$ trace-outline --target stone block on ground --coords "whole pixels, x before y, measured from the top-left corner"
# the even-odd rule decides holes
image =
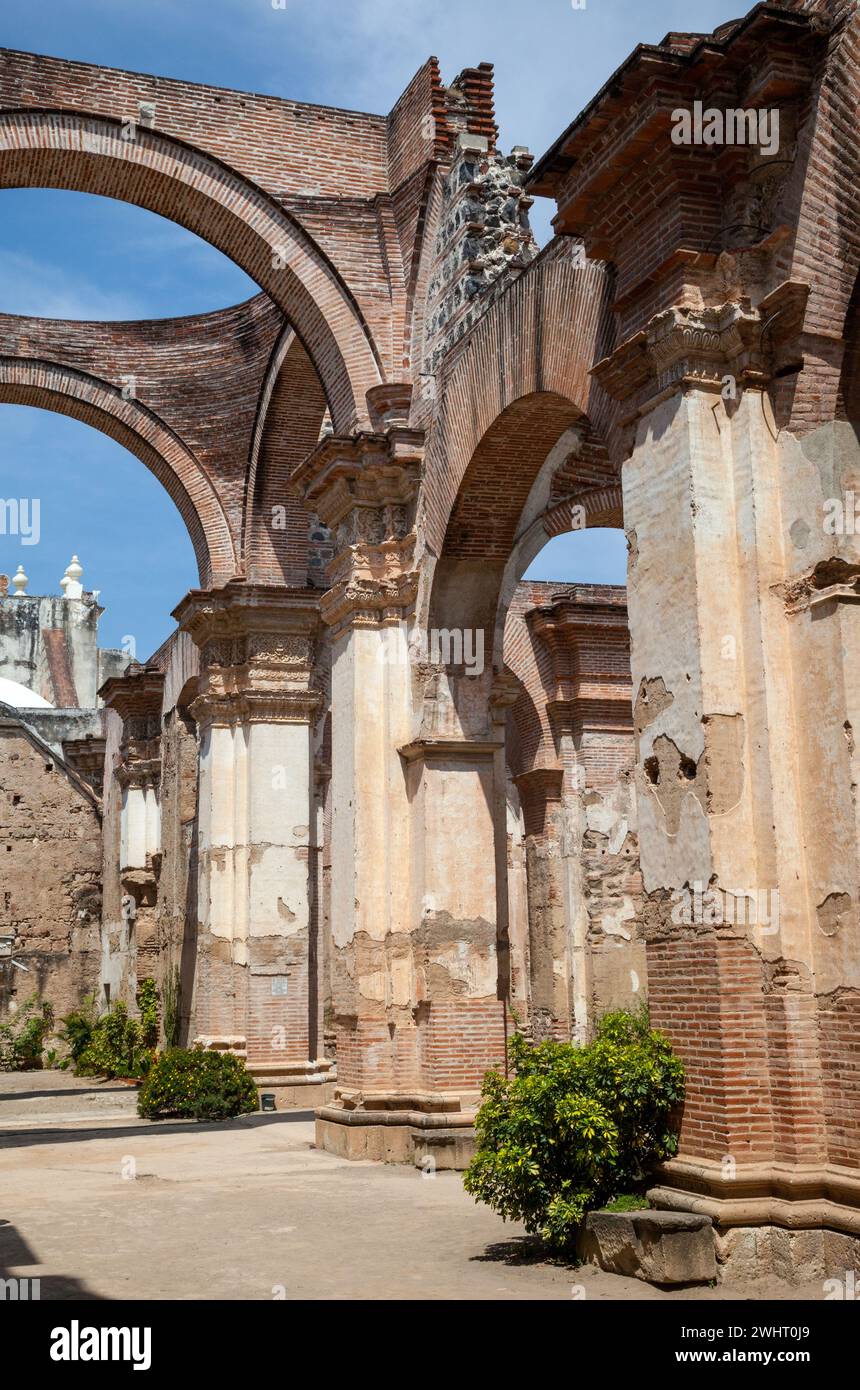
[[[578,1242],[578,1253],[585,1262],[596,1264],[605,1271],[638,1278],[646,1282],[663,1285],[706,1283],[715,1279],[717,1274],[712,1218],[696,1214],[642,1209],[631,1212],[596,1211],[586,1217]]]

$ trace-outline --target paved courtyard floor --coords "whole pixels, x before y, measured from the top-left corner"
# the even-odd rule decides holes
[[[426,1176],[414,1168],[347,1162],[315,1149],[311,1114],[255,1115],[225,1124],[149,1123],[136,1119],[134,1090],[118,1084],[95,1086],[61,1073],[0,1074],[0,1277],[40,1278],[42,1299],[378,1299],[489,1300],[822,1298],[821,1287],[800,1289],[774,1283],[665,1293],[635,1280],[554,1264],[541,1257],[520,1226],[507,1224],[468,1197],[457,1174]]]

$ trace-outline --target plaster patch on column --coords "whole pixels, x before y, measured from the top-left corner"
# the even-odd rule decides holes
[[[666,688],[664,680],[662,676],[654,678],[641,678],[633,711],[635,732],[638,736],[672,704],[674,699],[673,693]]]
[[[811,534],[811,529],[808,522],[802,518],[798,518],[790,525],[789,532],[792,543],[796,549],[803,550],[807,548]]]
[[[629,921],[632,920],[632,915],[620,915],[625,912],[625,906],[632,906],[628,900],[627,904],[619,909],[619,914],[617,920],[610,920],[604,919],[600,924],[600,928],[605,935],[612,937],[620,937],[627,941],[632,940],[632,934],[630,930],[621,924],[625,920]]]
[[[675,742],[665,734],[661,734],[654,741],[651,754],[642,763],[643,772],[652,793],[663,813],[667,834],[677,835],[680,826],[682,806],[686,798],[691,795],[696,798],[704,810],[705,794],[704,765],[701,759],[697,763],[681,752]]]
[[[354,963],[354,977],[357,994],[366,1000],[383,1003],[385,999],[386,966],[385,945],[384,940],[371,937],[365,930],[356,933],[353,939]],[[341,950],[337,952],[341,966],[348,966],[350,952]]]
[[[455,919],[448,913],[442,912],[426,917],[414,934],[416,959],[423,963],[428,997],[435,1001],[460,997],[476,998],[493,996],[497,984],[496,925],[482,918],[467,920]]]
[[[630,823],[631,809],[631,798],[629,784],[626,780],[616,783],[608,793],[592,791],[584,795],[585,829],[606,840],[609,855],[615,857],[622,851],[629,832],[636,829]]]
[[[739,714],[731,715],[715,714],[702,717],[705,742],[704,761],[707,774],[707,809],[711,814],[721,815],[733,809],[740,801],[743,789],[745,772],[743,758],[745,732],[743,716]]]
[[[842,892],[832,892],[817,906],[816,910],[819,929],[827,936],[834,936],[845,924],[855,924],[857,916],[856,908],[849,894]]]

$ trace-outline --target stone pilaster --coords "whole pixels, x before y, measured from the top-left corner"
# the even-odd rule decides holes
[[[119,945],[120,953],[127,956],[136,979],[157,975],[159,947],[155,913],[161,845],[160,824],[161,718],[164,676],[157,670],[132,662],[122,676],[109,679],[98,692],[106,708],[114,711],[123,720],[118,752],[111,772],[119,785],[121,797],[119,863],[123,924],[119,931],[128,939]]]
[[[619,1004],[633,1005],[645,974],[642,947],[636,943],[634,886],[638,888],[634,806],[618,804],[629,794],[621,779],[633,762],[632,716],[627,613],[623,590],[596,594],[589,586],[575,585],[554,595],[550,604],[531,609],[526,618],[532,636],[548,648],[551,660],[547,705],[563,776],[561,805],[548,824],[556,845],[535,845],[537,936],[532,952],[539,978],[547,978],[547,968],[541,969],[541,953],[554,938],[555,1006],[551,1015],[554,1034],[586,1041],[601,1011]],[[565,929],[549,937],[543,922],[549,907],[543,902],[551,885],[541,886],[547,868],[552,865],[557,854],[561,885],[552,900],[552,920],[562,919]],[[562,980],[568,993],[566,1013],[562,1011]]]
[[[563,835],[563,768],[536,767],[519,775],[516,780],[524,821],[528,918],[529,924],[530,1017],[532,1036],[537,1043],[550,1038],[564,1040],[570,1038],[571,1004],[569,994],[574,968],[570,956],[570,935],[566,918],[565,870],[561,852]]]
[[[195,1010],[198,1039],[207,1045],[244,1051],[260,1084],[279,1087],[282,1103],[309,1104],[324,1097],[332,1066],[323,1056],[315,974],[319,927],[316,876],[317,820],[312,777],[312,731],[323,700],[314,678],[319,619],[317,595],[234,581],[217,590],[190,592],[173,615],[201,650],[198,694],[189,707],[199,732],[198,893],[199,934]]]
[[[428,1086],[422,1015],[426,1010],[426,977],[419,943],[413,939],[413,859],[418,849],[406,767],[399,751],[408,743],[412,725],[412,653],[408,641],[418,583],[415,565],[415,506],[424,435],[408,426],[410,388],[392,384],[368,393],[374,433],[324,440],[293,476],[307,503],[333,533],[335,553],[327,571],[331,586],[321,599],[321,613],[330,626],[332,646],[331,929],[332,1017],[337,1037],[338,1087],[336,1103],[318,1112],[318,1144],[352,1157],[412,1158],[412,1124],[435,1123],[446,1106],[457,1109],[456,1097],[437,1098]]]

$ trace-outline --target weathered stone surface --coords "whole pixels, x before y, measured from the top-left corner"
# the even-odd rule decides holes
[[[860,1275],[860,1238],[825,1229],[788,1230],[775,1225],[762,1224],[757,1226],[735,1227],[715,1231],[717,1261],[721,1280],[729,1284],[777,1278],[798,1285],[822,1281],[822,1297],[853,1300],[856,1286],[856,1276]],[[835,1282],[825,1287],[827,1280]]]
[[[639,49],[533,167],[526,151],[498,152],[490,65],[467,69],[446,87],[431,58],[385,117],[116,72],[17,52],[0,57],[0,181],[24,188],[44,178],[177,217],[244,266],[264,293],[222,313],[148,324],[67,324],[0,316],[0,397],[85,418],[135,450],[171,492],[194,540],[202,584],[176,610],[183,628],[148,732],[105,718],[103,986],[130,995],[141,965],[181,931],[195,1027],[266,1062],[283,1040],[313,1068],[322,1038],[335,1039],[344,1085],[326,1123],[333,1147],[345,1111],[373,1113],[373,1090],[404,1112],[419,1093],[434,1114],[477,1093],[485,1067],[501,1063],[511,1029],[586,1040],[604,1006],[643,997],[687,1068],[679,1153],[660,1180],[666,1204],[697,1200],[717,1220],[856,1231],[860,1204],[860,958],[858,954],[860,598],[860,291],[857,286],[856,0],[792,0],[723,26],[709,39],[671,33],[657,51]],[[534,606],[531,674],[504,639],[519,580],[547,540],[581,526],[624,528],[630,545],[627,593],[562,594]],[[753,144],[676,146],[667,117],[695,85],[704,103],[776,104],[784,143],[777,160]],[[74,635],[51,601],[44,647],[55,695],[75,687]],[[38,676],[32,614],[9,608],[1,624],[19,676]],[[535,258],[526,211],[533,195],[555,198],[557,237]],[[810,1267],[809,1240],[784,1241],[774,1256]],[[126,142],[117,122],[156,103],[157,112]],[[170,718],[181,704],[196,727],[184,741]],[[169,839],[157,850],[159,790],[166,801]],[[196,741],[199,774],[176,772]],[[119,385],[140,374],[145,404]]]
[[[27,967],[27,973],[6,965],[0,971],[0,1016],[6,1019],[34,992],[52,1004],[57,1019],[97,989],[99,977],[101,902],[101,828],[98,804],[90,789],[17,718],[0,718],[0,933],[14,935],[13,955]]]
[[[716,1278],[717,1270],[711,1218],[691,1214],[648,1210],[639,1212],[617,1213],[602,1211],[588,1213],[576,1249],[581,1258],[610,1272],[631,1276],[656,1284],[676,1285],[706,1283]]]

